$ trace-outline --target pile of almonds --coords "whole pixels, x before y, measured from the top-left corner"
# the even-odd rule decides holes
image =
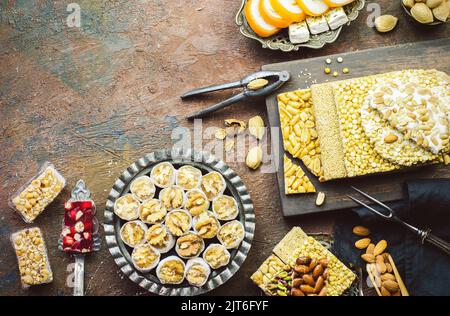
[[[302,256],[298,258],[297,257],[295,266],[290,271],[283,271],[274,278],[268,286],[269,293],[278,296],[325,296],[327,295],[325,286],[328,274],[327,270],[328,264],[328,259],[325,258],[318,260],[306,256]]]
[[[375,284],[382,296],[401,296],[399,283],[395,275],[393,266],[391,264],[389,259],[390,255],[386,251],[388,245],[386,240],[382,240],[375,244],[371,242],[369,229],[363,226],[355,226],[352,232],[356,235],[364,238],[360,239],[355,242],[355,248],[366,251],[360,256],[364,261],[368,263],[367,268],[374,278]]]
[[[404,6],[409,9],[411,14],[414,19],[423,24],[428,24],[437,21],[446,22],[450,15],[450,0],[402,0]]]

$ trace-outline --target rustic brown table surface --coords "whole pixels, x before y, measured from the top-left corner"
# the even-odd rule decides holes
[[[274,52],[261,48],[259,44],[240,35],[234,21],[235,15],[240,5],[239,0],[147,1],[76,1],[81,7],[81,28],[69,28],[66,24],[68,1],[31,1],[27,4],[13,0],[3,0],[0,4],[0,179],[0,295],[71,295],[72,289],[67,286],[73,259],[57,250],[57,239],[60,232],[64,201],[68,199],[70,190],[78,179],[83,178],[92,191],[99,210],[98,215],[101,222],[104,203],[114,181],[129,164],[146,153],[172,145],[172,131],[183,126],[192,131],[193,125],[184,119],[185,115],[226,97],[228,93],[219,93],[198,101],[183,103],[178,96],[194,87],[234,80],[259,69],[264,64],[446,37],[450,36],[449,24],[431,28],[414,24],[402,11],[398,1],[378,0],[383,12],[399,16],[399,25],[392,33],[381,35],[367,25],[368,11],[364,10],[356,22],[344,29],[338,41],[319,50],[304,50],[293,53]],[[8,235],[27,226],[17,214],[9,210],[7,203],[8,196],[36,171],[39,164],[47,160],[53,162],[68,180],[68,186],[57,199],[34,223],[44,231],[54,275],[53,284],[26,290],[21,289],[16,260]],[[249,171],[243,162],[230,162],[230,166],[244,179],[254,202],[256,217],[256,232],[250,255],[236,275],[211,295],[259,295],[259,290],[249,281],[249,276],[270,253],[275,244],[296,224],[310,232],[329,232],[336,217],[344,211],[297,218],[284,219],[281,215],[275,175]],[[145,295],[144,291],[121,274],[104,243],[101,252],[88,256],[86,263],[86,295]],[[246,119],[258,114],[265,117],[264,99],[236,105],[205,120],[203,127],[222,126],[223,119],[235,117]],[[205,134],[204,143],[210,142]]]

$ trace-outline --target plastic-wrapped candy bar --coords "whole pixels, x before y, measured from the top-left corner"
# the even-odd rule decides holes
[[[62,233],[63,241],[62,245],[63,247],[63,251],[72,253],[77,252],[84,253],[92,251],[93,242],[95,206],[93,201],[88,200],[86,201],[68,201],[65,206],[64,227]]]
[[[21,279],[23,287],[30,287],[28,286],[43,284],[52,282],[53,278],[52,270],[51,269],[43,236],[40,229],[36,227],[32,228],[28,228],[17,232],[11,235],[11,240],[17,257]]]
[[[10,207],[17,211],[27,223],[32,223],[53,200],[57,197],[64,187],[66,183],[66,181],[63,176],[59,173],[51,163],[47,162],[40,168],[39,173],[23,186],[12,196],[9,202]]]

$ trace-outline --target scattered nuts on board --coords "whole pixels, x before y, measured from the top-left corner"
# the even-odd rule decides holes
[[[374,251],[375,245],[372,243],[370,243],[366,249],[366,254],[372,254],[372,256]]]
[[[268,80],[261,78],[259,79],[255,79],[248,83],[247,88],[251,90],[257,90],[262,88],[266,86],[269,82]]]
[[[353,229],[353,233],[356,235],[365,237],[370,235],[370,230],[367,228],[363,226],[355,226]]]
[[[250,134],[257,138],[259,140],[261,140],[263,138],[265,131],[265,125],[263,119],[262,120],[261,116],[255,116],[251,118],[250,119],[248,124],[249,126],[249,130]]]
[[[248,153],[246,159],[246,163],[248,167],[254,170],[256,170],[260,165],[262,161],[263,152],[260,146],[256,146],[252,148],[251,148]]]
[[[395,27],[397,25],[398,19],[397,17],[390,15],[384,15],[377,17],[375,20],[375,26],[378,32],[384,33],[392,31]]]
[[[319,192],[316,199],[316,204],[317,206],[321,206],[325,201],[325,197],[326,197],[324,192]]]
[[[247,125],[244,121],[235,119],[226,119],[225,121],[226,131],[228,135],[232,136],[243,133],[247,127]]]

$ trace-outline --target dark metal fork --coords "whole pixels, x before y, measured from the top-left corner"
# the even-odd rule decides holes
[[[420,229],[405,222],[395,215],[393,209],[381,202],[364,192],[352,186],[352,190],[353,189],[371,201],[377,204],[387,211],[387,213],[383,213],[370,206],[363,202],[349,195],[346,195],[353,201],[379,216],[389,221],[395,222],[402,225],[417,235],[420,239],[423,245],[426,242],[445,252],[448,255],[450,255],[450,243],[436,236],[431,233],[431,229]]]

